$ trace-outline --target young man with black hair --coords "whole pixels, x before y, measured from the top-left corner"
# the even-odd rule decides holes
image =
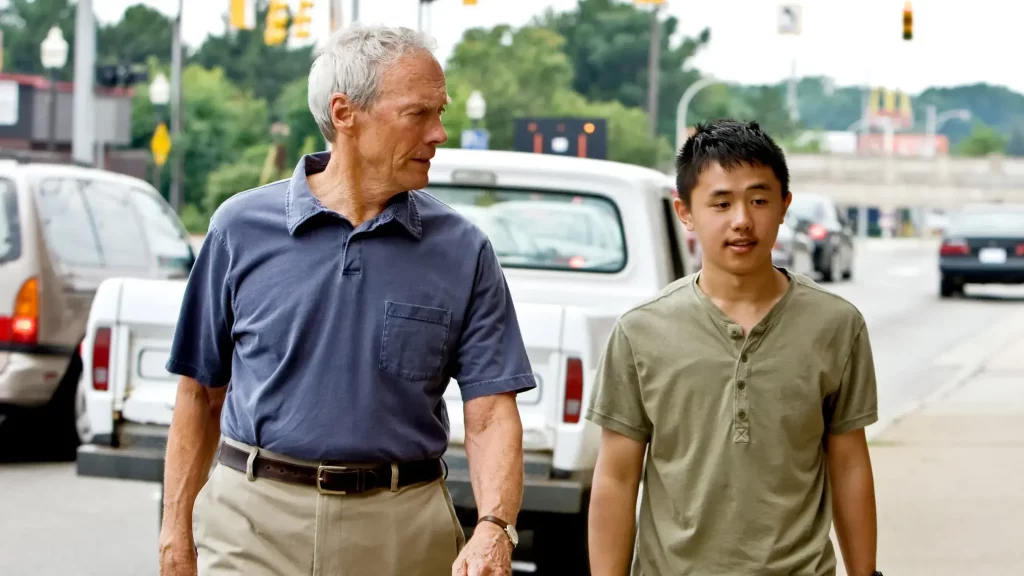
[[[877,420],[876,384],[871,349],[863,317],[854,306],[804,277],[772,266],[771,250],[791,199],[787,166],[781,149],[755,124],[724,120],[700,126],[678,154],[676,212],[687,228],[695,232],[704,250],[701,271],[671,284],[661,294],[622,315],[613,329],[600,363],[587,418],[603,428],[589,511],[589,546],[593,576],[624,576],[632,565],[633,576],[722,575],[834,575],[837,561],[829,536],[833,521],[849,576],[871,576],[876,571],[876,525],[873,477],[863,428]],[[634,519],[640,477],[645,479],[637,532]]]

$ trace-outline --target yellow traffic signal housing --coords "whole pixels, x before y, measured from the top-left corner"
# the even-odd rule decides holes
[[[913,34],[913,15],[911,2],[906,2],[903,12],[903,39],[906,41],[912,40]]]
[[[286,0],[270,0],[266,15],[264,36],[265,44],[273,46],[282,44],[287,38],[288,34],[289,14],[288,6]]]
[[[478,1],[474,0],[463,0],[463,5],[476,5]]]
[[[292,22],[295,27],[294,36],[303,39],[309,38],[310,34],[311,17],[309,13],[312,9],[314,4],[314,0],[300,0],[298,13],[294,17]]]

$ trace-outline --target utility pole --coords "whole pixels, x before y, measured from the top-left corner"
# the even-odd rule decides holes
[[[95,158],[95,96],[94,92],[96,36],[92,0],[78,0],[76,8],[76,19],[74,61],[73,118],[72,156],[75,161],[93,165]]]
[[[180,213],[182,205],[183,154],[180,145],[182,126],[182,53],[181,28],[183,5],[183,0],[179,0],[178,12],[172,22],[171,87],[171,139],[179,149],[172,157],[172,171],[169,198],[171,206],[175,213]]]
[[[343,13],[342,4],[342,0],[329,0],[329,8],[330,16],[329,18],[330,34],[333,34],[337,30],[342,27],[343,23],[342,15]],[[358,7],[354,8],[357,12]]]
[[[359,23],[359,16],[360,0],[352,0],[352,19],[353,23]]]
[[[661,4],[653,4],[650,15],[650,40],[648,66],[648,101],[647,105],[648,115],[648,130],[650,138],[655,138],[657,133],[658,117],[658,103],[660,75],[660,58],[661,28],[658,16]]]

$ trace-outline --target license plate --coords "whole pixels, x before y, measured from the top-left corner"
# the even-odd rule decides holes
[[[979,262],[986,264],[1002,264],[1006,262],[1007,258],[1006,250],[1002,248],[982,248],[979,252]]]

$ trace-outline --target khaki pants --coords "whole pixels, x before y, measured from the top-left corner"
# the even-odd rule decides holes
[[[198,555],[198,576],[349,576],[450,575],[452,565],[466,540],[443,480],[409,486],[396,490],[382,489],[355,495],[322,495],[315,488],[259,478],[250,481],[245,473],[217,464],[199,495],[194,506],[193,529]],[[315,464],[259,450],[262,455],[298,463]],[[244,449],[249,446],[226,440]]]

